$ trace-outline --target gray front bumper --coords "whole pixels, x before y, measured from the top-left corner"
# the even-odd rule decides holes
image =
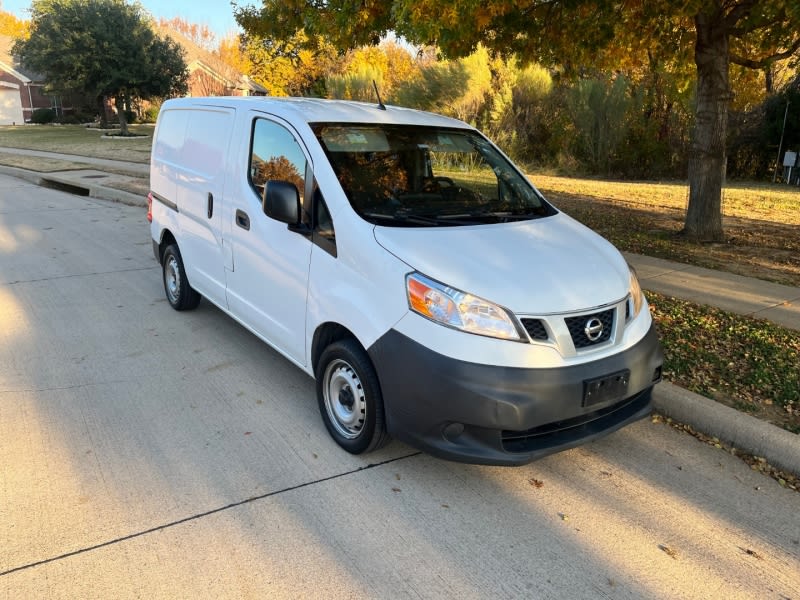
[[[480,464],[519,465],[609,433],[650,413],[652,388],[659,379],[663,357],[655,330],[652,326],[645,337],[632,348],[612,356],[575,366],[545,369],[510,368],[463,362],[436,353],[394,330],[381,337],[368,351],[380,379],[388,430],[393,437],[441,458]],[[603,377],[624,370],[631,372],[625,396],[590,406],[583,406],[585,381]]]

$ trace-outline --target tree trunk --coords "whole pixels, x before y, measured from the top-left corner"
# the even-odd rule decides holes
[[[101,94],[96,99],[97,109],[99,114],[100,122],[100,128],[104,129],[108,127],[108,118],[106,108],[105,96]]]
[[[125,103],[123,94],[115,97],[115,105],[117,109],[117,114],[120,126],[120,132],[122,136],[128,136],[128,127]]]
[[[728,113],[728,105],[730,100],[728,43],[729,33],[723,22],[724,13],[717,0],[708,11],[695,16],[696,35],[695,60],[698,75],[697,82],[696,117],[691,141],[688,170],[690,193],[684,232],[687,236],[698,241],[723,241],[721,200],[726,168],[726,137]]]

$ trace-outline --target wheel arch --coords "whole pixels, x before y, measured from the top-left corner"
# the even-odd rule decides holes
[[[158,260],[160,264],[163,264],[164,253],[167,247],[172,244],[177,244],[177,241],[171,230],[164,228],[161,233],[161,238],[158,247]]]
[[[326,347],[337,341],[345,339],[351,339],[357,342],[366,350],[361,342],[349,329],[338,323],[332,322],[326,322],[319,325],[316,329],[313,336],[311,350],[311,364],[312,370],[315,376],[317,375],[317,368],[319,360]]]

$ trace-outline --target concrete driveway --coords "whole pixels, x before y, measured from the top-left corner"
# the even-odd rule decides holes
[[[642,421],[595,443],[516,469],[467,466],[437,460],[396,442],[376,454],[356,458],[341,451],[329,438],[318,415],[312,380],[207,302],[191,313],[174,313],[165,300],[142,209],[81,198],[0,175],[0,598],[600,598],[800,598],[800,495],[755,472],[734,457],[661,424]]]

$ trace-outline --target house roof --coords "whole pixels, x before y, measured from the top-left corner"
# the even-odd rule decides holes
[[[16,39],[6,35],[0,35],[0,69],[8,73],[23,83],[41,82],[43,77],[21,66],[16,56],[12,56],[11,49]]]
[[[236,69],[226,63],[213,53],[204,49],[179,32],[167,26],[155,23],[154,30],[159,36],[167,36],[182,47],[185,53],[184,59],[190,72],[200,69],[223,81],[226,87],[233,89],[244,90],[265,94],[267,90]]]

